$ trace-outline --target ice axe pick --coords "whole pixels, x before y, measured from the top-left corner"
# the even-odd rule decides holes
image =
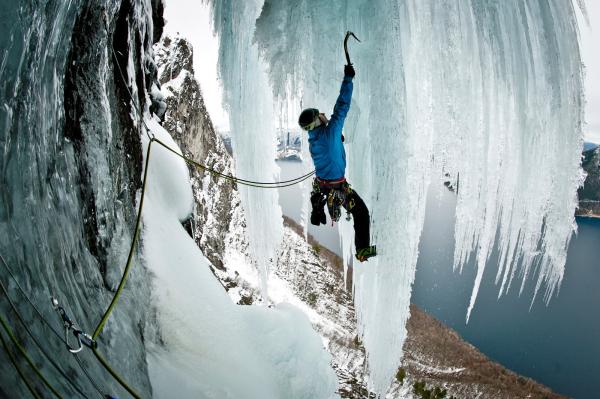
[[[345,37],[344,42],[344,46],[345,56],[347,61],[347,65],[352,65],[349,54],[347,44],[348,44],[348,40],[351,36],[359,42],[361,42],[352,31],[347,31]]]

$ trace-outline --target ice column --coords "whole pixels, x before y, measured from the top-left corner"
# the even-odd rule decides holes
[[[548,300],[562,281],[567,246],[575,227],[576,190],[581,182],[580,157],[582,146],[582,75],[575,14],[571,2],[552,0],[541,2],[487,2],[396,0],[301,0],[290,2],[266,0],[256,24],[255,40],[266,63],[273,94],[331,113],[342,77],[343,59],[342,39],[346,30],[353,30],[363,43],[351,43],[351,55],[357,71],[353,100],[344,133],[347,139],[348,179],[365,200],[373,215],[372,235],[380,254],[377,258],[354,268],[354,289],[359,328],[367,353],[371,389],[383,396],[400,363],[421,231],[429,182],[449,179],[458,189],[454,267],[460,270],[472,254],[476,257],[478,271],[468,315],[472,311],[487,261],[493,249],[500,250],[500,264],[496,271],[500,294],[506,292],[514,281],[520,280],[521,287],[530,279]],[[222,35],[248,33],[233,29],[227,32],[221,29]],[[236,65],[239,59],[223,59],[224,65]],[[246,43],[249,39],[242,35],[237,42]]]
[[[214,22],[214,29],[219,38],[219,73],[224,85],[224,102],[229,112],[234,156],[238,176],[248,180],[268,182],[277,181],[279,177],[279,169],[275,163],[276,153],[276,126],[277,118],[273,113],[274,105],[272,92],[267,79],[266,68],[259,55],[258,49],[253,40],[255,21],[262,7],[262,0],[239,1],[225,0],[211,3]],[[263,293],[266,293],[266,283],[269,263],[283,237],[282,214],[278,201],[278,194],[276,189],[262,189],[238,185],[242,202],[246,215],[251,254],[261,270]]]

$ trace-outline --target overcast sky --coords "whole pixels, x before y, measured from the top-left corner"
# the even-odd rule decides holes
[[[600,1],[596,0],[587,0],[586,5],[590,23],[590,27],[580,18],[581,49],[583,61],[586,67],[586,116],[587,125],[584,131],[586,140],[600,144],[600,39]]]
[[[221,83],[218,79],[217,69],[218,55],[218,43],[212,32],[208,7],[198,0],[165,0],[165,16],[166,22],[165,31],[172,36],[178,33],[192,43],[194,54],[194,64],[195,74],[200,83],[203,93],[204,100],[216,130],[223,131],[229,131],[228,117],[222,106],[222,94]]]
[[[167,21],[165,31],[173,35],[178,32],[184,37],[191,41],[194,49],[194,66],[197,77],[202,87],[205,103],[217,130],[224,131],[229,130],[228,116],[222,107],[222,95],[221,84],[217,78],[218,43],[211,30],[208,8],[197,0],[165,0],[165,17]],[[581,49],[583,61],[586,67],[586,118],[587,124],[584,130],[586,140],[600,144],[600,0],[586,0],[590,26],[588,26],[579,14],[579,20],[581,39]]]

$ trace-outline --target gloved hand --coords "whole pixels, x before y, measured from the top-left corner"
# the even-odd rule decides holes
[[[318,226],[321,224],[326,224],[326,217],[324,209],[325,201],[326,203],[326,198],[319,192],[313,192],[310,197],[312,208],[310,220],[312,225]]]
[[[312,210],[310,220],[312,225],[318,226],[321,224],[326,224],[326,216],[324,211],[323,209],[319,211]]]
[[[345,65],[344,70],[344,76],[348,76],[354,78],[355,74],[355,71],[352,65]]]

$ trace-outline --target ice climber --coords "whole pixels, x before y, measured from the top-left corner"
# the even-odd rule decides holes
[[[303,110],[299,117],[299,126],[308,132],[309,149],[316,171],[316,177],[313,182],[313,188],[310,199],[312,204],[311,223],[315,225],[326,224],[326,216],[324,210],[325,203],[332,221],[338,221],[341,215],[341,205],[354,219],[356,259],[362,262],[376,255],[376,246],[370,244],[370,221],[369,212],[364,202],[345,179],[346,156],[343,145],[344,137],[342,133],[343,124],[350,107],[355,73],[354,67],[350,64],[344,67],[344,76],[339,94],[330,121],[318,109],[310,108]]]

